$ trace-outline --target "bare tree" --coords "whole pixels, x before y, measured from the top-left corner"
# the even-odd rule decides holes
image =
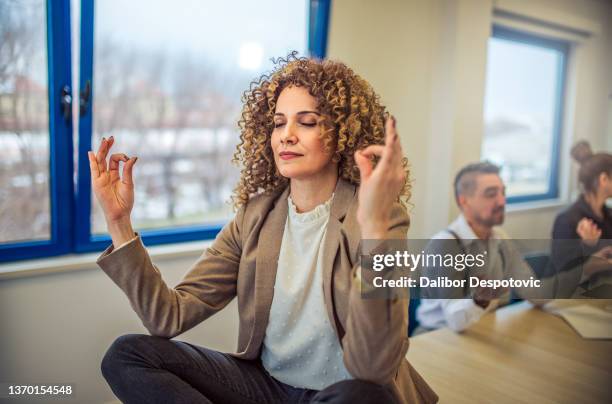
[[[13,145],[4,149],[0,153],[10,153],[11,148],[17,148],[18,158],[8,154],[0,156],[3,162],[0,177],[0,241],[9,241],[49,237],[50,223],[48,174],[48,150],[41,150],[41,140],[48,139],[48,115],[46,83],[42,72],[46,72],[45,37],[42,21],[44,21],[44,8],[37,2],[18,2],[6,0],[0,0],[0,133],[7,145]]]

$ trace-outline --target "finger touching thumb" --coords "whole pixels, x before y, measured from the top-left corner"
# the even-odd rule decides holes
[[[133,167],[136,162],[138,158],[139,157],[133,157],[128,160],[125,164],[123,170],[123,177],[122,182],[128,185],[133,185]]]
[[[372,163],[370,159],[364,155],[359,150],[354,153],[356,163],[360,171],[361,181],[367,180],[370,176],[372,172],[373,168],[372,167]]]

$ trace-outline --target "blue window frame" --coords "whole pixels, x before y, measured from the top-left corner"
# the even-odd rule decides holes
[[[311,0],[310,4],[309,23],[309,33],[308,40],[310,52],[313,57],[324,58],[327,51],[327,39],[330,10],[330,0]]]
[[[559,197],[559,162],[566,80],[566,68],[570,45],[564,41],[546,38],[495,25],[489,42],[485,104],[485,132],[481,157],[501,166],[501,175],[507,187],[507,202],[513,203],[552,199]]]
[[[78,133],[73,130],[72,122],[65,119],[60,101],[62,91],[71,88],[71,73],[70,0],[47,0],[47,46],[48,50],[50,163],[51,223],[50,240],[8,243],[0,243],[0,262],[47,257],[77,252],[100,251],[111,243],[108,235],[92,235],[91,222],[91,189],[87,151],[92,149],[92,111],[89,107],[80,112]],[[93,71],[94,27],[94,0],[81,0],[81,27],[79,88],[81,92],[92,82]],[[307,44],[310,56],[325,58],[330,4],[330,0],[310,0],[307,25]],[[223,225],[218,223],[212,225],[176,227],[139,231],[145,243],[151,245],[214,238]],[[78,136],[77,168],[76,175],[73,165],[73,136]],[[96,87],[90,85],[89,100],[93,99]]]

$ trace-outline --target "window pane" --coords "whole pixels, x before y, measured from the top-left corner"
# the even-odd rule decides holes
[[[508,196],[521,196],[539,194],[544,194],[550,191],[550,182],[557,101],[557,90],[559,82],[562,78],[561,64],[564,54],[557,50],[496,37],[489,39],[485,107],[485,135],[482,151],[482,157],[502,166],[502,176],[506,184]]]
[[[107,0],[96,2],[94,74],[94,124],[93,144],[96,151],[102,136],[115,135],[114,151],[139,156],[135,169],[136,198],[132,216],[135,227],[140,229],[199,224],[226,219],[231,213],[231,208],[227,203],[238,178],[238,170],[231,165],[231,158],[239,135],[237,126],[241,105],[240,99],[242,91],[248,88],[250,81],[271,67],[270,58],[286,55],[291,49],[306,55],[307,2],[276,0],[256,1],[217,1],[183,0],[175,2],[143,0],[129,1]],[[92,198],[92,233],[106,233],[106,223],[97,202]]]
[[[46,31],[46,0],[0,0],[0,242],[10,242],[32,240],[48,240],[50,236],[49,152],[47,64]]]

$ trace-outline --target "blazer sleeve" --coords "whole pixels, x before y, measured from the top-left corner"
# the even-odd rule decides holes
[[[225,225],[211,245],[190,268],[180,283],[173,288],[169,287],[162,278],[159,269],[152,261],[139,235],[120,249],[114,250],[112,243],[96,261],[99,267],[121,288],[128,298],[131,305],[151,335],[171,338],[188,330],[206,319],[226,306],[236,295],[237,276],[242,249],[241,229],[245,208],[241,208],[233,219]]]
[[[408,349],[408,305],[405,300],[397,297],[380,297],[380,290],[375,291],[376,297],[367,297],[362,292],[362,287],[366,288],[371,287],[371,270],[361,271],[360,262],[352,267],[352,283],[349,295],[348,313],[345,334],[342,339],[343,357],[346,368],[355,378],[369,381],[383,385],[390,383],[395,377]],[[409,224],[409,217],[405,210],[400,204],[396,202],[392,212],[388,240],[406,240]],[[375,253],[394,253],[391,243],[381,242]]]

